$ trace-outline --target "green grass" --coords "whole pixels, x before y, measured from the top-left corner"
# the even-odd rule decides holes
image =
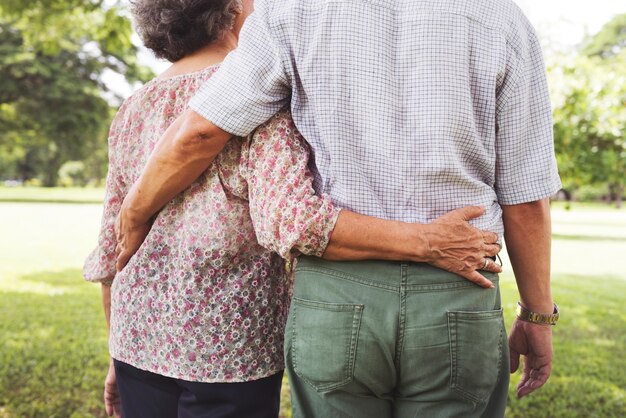
[[[99,287],[82,281],[80,269],[83,260],[96,242],[101,206],[84,202],[102,198],[100,190],[50,189],[40,196],[37,190],[0,189],[0,265],[0,418],[57,417],[61,418],[104,417],[102,405],[102,384],[108,363],[105,325],[100,305]],[[626,416],[626,371],[622,365],[626,356],[626,313],[623,308],[626,292],[626,212],[605,207],[566,211],[557,206],[554,211],[554,296],[563,311],[562,321],[554,328],[555,358],[553,375],[548,384],[538,392],[522,400],[515,399],[514,386],[520,375],[513,375],[506,418],[609,418]],[[505,273],[502,280],[504,307],[510,325],[517,297],[515,287],[505,256]],[[284,418],[290,417],[288,388],[285,384],[282,401]]]
[[[0,202],[18,202],[41,203],[101,203],[104,197],[104,189],[100,188],[82,188],[70,187],[66,188],[60,187],[49,188],[37,187],[0,187]]]
[[[555,353],[553,373],[547,385],[536,393],[521,400],[515,398],[514,390],[519,378],[519,374],[512,376],[509,407],[506,416],[510,418],[548,418],[583,417],[587,418],[626,417],[626,374],[622,364],[626,356],[626,314],[623,309],[626,292],[626,280],[622,277],[609,278],[600,276],[557,275],[554,280],[554,298],[559,302],[563,318],[554,329]],[[516,298],[516,290],[512,280],[506,280],[503,286],[503,297],[506,302],[507,324],[511,324]]]

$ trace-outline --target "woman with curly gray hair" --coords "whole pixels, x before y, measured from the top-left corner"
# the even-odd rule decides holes
[[[109,348],[112,360],[105,384],[105,404],[108,415],[143,418],[200,417],[274,418],[278,416],[280,388],[283,374],[282,335],[289,302],[288,281],[280,258],[257,244],[246,198],[246,184],[239,174],[242,143],[236,144],[224,153],[222,158],[176,202],[172,202],[156,219],[142,249],[123,271],[116,272],[114,221],[124,196],[138,175],[161,134],[182,111],[199,86],[215,72],[228,52],[236,47],[240,28],[253,7],[252,0],[137,0],[131,3],[137,30],[146,46],[158,57],[172,62],[172,66],[125,101],[112,124],[109,136],[109,171],[101,232],[98,246],[85,263],[85,279],[102,283],[104,307],[110,330]]]

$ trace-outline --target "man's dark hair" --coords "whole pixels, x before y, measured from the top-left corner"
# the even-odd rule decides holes
[[[158,58],[165,58],[171,62],[175,62],[220,38],[225,30],[231,28],[234,23],[238,8],[239,0],[133,0],[132,5],[132,12],[135,20],[136,28],[146,47],[153,51]]]

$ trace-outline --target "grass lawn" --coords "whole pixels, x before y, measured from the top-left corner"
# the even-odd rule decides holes
[[[101,203],[104,196],[104,189],[100,188],[79,188],[71,187],[67,188],[59,187],[54,188],[32,187],[0,187],[0,202],[16,202],[39,203],[75,203],[80,204]]]
[[[99,287],[82,281],[80,269],[83,259],[95,244],[101,209],[97,203],[102,197],[102,190],[54,189],[0,189],[0,418],[60,417],[103,417],[101,388],[108,362],[105,325],[100,306]],[[507,418],[626,417],[626,371],[623,366],[626,353],[626,210],[576,205],[568,212],[557,206],[554,210],[554,296],[563,311],[562,321],[554,329],[556,355],[553,374],[548,385],[524,400],[514,399],[514,386],[520,375],[513,376]],[[506,270],[502,282],[507,322],[511,322],[517,297],[510,269],[505,257]],[[284,417],[290,417],[287,385],[283,399]]]

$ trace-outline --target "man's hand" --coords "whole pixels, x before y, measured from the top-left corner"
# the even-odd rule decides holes
[[[550,325],[536,324],[516,319],[513,323],[509,338],[510,362],[510,370],[512,374],[518,369],[520,360],[520,355],[524,355],[522,379],[517,387],[517,394],[519,398],[527,395],[544,385],[548,379],[550,375],[552,367],[552,329]]]
[[[229,140],[232,135],[209,122],[191,109],[187,109],[170,125],[156,145],[142,173],[125,198],[117,221],[118,249],[117,269],[120,271],[140,246],[149,231],[152,217],[177,195],[194,182],[210,165]]]
[[[500,273],[503,269],[490,258],[501,252],[501,246],[497,243],[498,235],[492,232],[482,231],[471,226],[468,221],[484,214],[484,207],[470,206],[452,211],[438,218],[430,224],[427,230],[427,240],[429,244],[430,255],[427,262],[434,266],[459,275],[485,288],[494,288],[493,283],[480,274],[478,270]]]
[[[120,213],[116,219],[115,230],[117,243],[116,250],[117,257],[116,268],[118,272],[124,268],[130,259],[136,252],[142,244],[151,229],[151,223],[138,223],[133,220],[129,213],[129,211],[123,203]]]
[[[104,384],[104,399],[106,414],[110,417],[121,418],[121,404],[116,381],[116,376],[113,361],[111,360],[106,378]]]

